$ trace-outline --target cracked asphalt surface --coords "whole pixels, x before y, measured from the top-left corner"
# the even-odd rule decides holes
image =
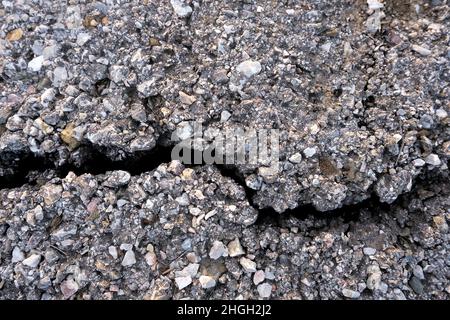
[[[449,113],[450,7],[446,1],[344,1],[207,1],[181,0],[159,1],[4,1],[0,6],[0,299],[449,299],[450,262],[448,237],[449,201],[448,161],[450,156]],[[173,131],[189,137],[193,120],[203,123],[202,143],[209,144],[217,134],[233,128],[276,129],[280,132],[280,170],[274,171],[262,164],[188,165],[170,159]]]

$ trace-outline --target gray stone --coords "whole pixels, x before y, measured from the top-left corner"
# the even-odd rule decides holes
[[[228,256],[228,250],[227,248],[222,242],[218,241],[214,241],[209,253],[209,257],[212,259],[216,260],[223,256]]]
[[[371,274],[370,274],[366,282],[367,288],[369,288],[371,290],[376,290],[380,288],[381,282],[381,272],[375,272]]]
[[[245,257],[241,257],[239,262],[246,272],[250,272],[251,273],[256,272],[256,263],[253,261]]]
[[[434,123],[434,122],[433,118],[429,115],[423,115],[420,119],[420,123],[423,128],[427,129],[431,129],[433,127]]]
[[[370,10],[373,10],[380,9],[384,8],[384,4],[380,2],[377,0],[367,0],[367,3]]]
[[[410,287],[413,289],[416,294],[421,295],[424,293],[424,286],[420,280],[416,276],[412,276],[409,282]]]
[[[436,110],[436,115],[439,119],[443,119],[447,118],[448,114],[447,111],[446,111],[443,109],[440,109]]]
[[[129,73],[129,69],[127,67],[118,65],[114,65],[110,67],[109,72],[109,78],[116,83],[119,83],[125,81]]]
[[[413,161],[413,165],[416,167],[423,167],[426,163],[425,161],[419,158],[414,160]]]
[[[375,10],[375,11],[371,16],[370,15],[366,21],[366,28],[369,33],[375,33],[381,30],[381,21],[385,16],[384,12],[383,12],[380,10]]]
[[[70,278],[61,283],[60,289],[65,299],[67,299],[71,297],[79,290],[79,286],[77,282],[74,279]]]
[[[108,178],[105,182],[104,185],[112,188],[116,188],[127,185],[129,182],[131,177],[130,173],[127,172],[122,170],[118,170],[111,173]]]
[[[425,278],[423,270],[421,266],[420,265],[416,265],[415,267],[414,265],[413,272],[414,276],[420,280],[425,280]]]
[[[394,296],[396,300],[407,300],[406,296],[404,294],[400,289],[397,288],[393,290]]]
[[[118,252],[116,247],[114,246],[109,246],[108,249],[108,253],[115,259],[119,258],[118,257]]]
[[[181,103],[182,103],[186,105],[190,105],[192,104],[197,100],[195,96],[193,96],[189,95],[182,91],[179,91],[179,96]]]
[[[226,110],[225,110],[223,111],[222,111],[220,120],[221,122],[225,122],[229,120],[231,116],[231,113]]]
[[[191,263],[180,271],[175,272],[176,277],[182,277],[189,276],[193,278],[195,277],[199,269],[199,266],[201,266],[197,263]]]
[[[158,93],[157,89],[155,85],[156,79],[152,79],[143,82],[137,86],[137,90],[145,97],[153,96],[157,94]]]
[[[120,245],[120,249],[124,251],[128,251],[133,249],[133,245],[128,243],[123,243]]]

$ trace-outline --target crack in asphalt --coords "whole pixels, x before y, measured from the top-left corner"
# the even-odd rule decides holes
[[[152,150],[131,154],[123,160],[115,161],[108,158],[106,154],[97,147],[87,144],[80,146],[79,151],[83,158],[80,163],[67,163],[57,167],[51,158],[39,157],[32,154],[22,157],[18,164],[18,169],[13,175],[0,177],[0,189],[16,188],[26,184],[35,186],[38,182],[32,177],[38,173],[42,173],[48,170],[53,170],[58,178],[65,178],[69,172],[73,172],[77,175],[88,174],[96,175],[103,174],[109,171],[122,170],[127,171],[133,176],[152,171],[160,165],[171,161],[172,145],[162,138]],[[256,191],[248,187],[243,176],[235,166],[227,165],[213,164],[219,171],[221,175],[230,179],[241,187],[245,192],[247,201],[258,213],[258,218],[255,224],[266,224],[281,225],[283,220],[293,216],[299,219],[306,219],[310,217],[333,219],[340,217],[345,221],[356,221],[362,209],[367,209],[374,211],[388,208],[396,203],[388,204],[382,203],[374,192],[365,200],[356,204],[346,205],[334,210],[323,212],[316,210],[312,204],[304,204],[292,209],[279,213],[270,207],[261,208],[253,201]],[[207,164],[199,164],[195,165],[183,164],[190,168],[201,167]]]

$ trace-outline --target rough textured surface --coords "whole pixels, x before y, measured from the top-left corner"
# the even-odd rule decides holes
[[[347,209],[343,212],[318,217],[316,213],[262,215],[255,225],[258,214],[248,203],[243,189],[211,167],[192,170],[172,161],[169,165],[161,165],[156,170],[133,177],[124,185],[111,187],[109,181],[119,174],[112,171],[99,176],[69,174],[64,179],[52,178],[50,172],[38,185],[0,191],[0,292],[2,298],[52,299],[56,298],[99,299],[135,298],[144,299],[190,298],[215,299],[254,299],[263,298],[300,299],[380,298],[395,299],[448,299],[450,292],[448,281],[450,256],[448,223],[450,202],[448,176],[442,177],[439,185],[422,184],[410,194],[401,198],[391,207],[375,204]]]
[[[449,7],[446,1],[241,1],[114,1],[17,1],[4,1],[0,5],[0,216],[0,298],[263,298],[448,298],[448,162],[450,154],[449,121]],[[189,134],[186,127],[191,120],[202,121],[206,143],[216,130],[241,127],[280,130],[280,171],[274,174],[262,165],[206,166],[188,168],[166,159],[171,133],[180,128]],[[153,159],[147,164],[130,168],[125,165],[139,159]],[[355,209],[357,218],[347,222],[341,214]],[[305,218],[297,216],[307,208],[315,213]],[[105,172],[112,162],[117,170]],[[277,212],[283,215],[265,220]],[[404,193],[405,204],[397,199]]]

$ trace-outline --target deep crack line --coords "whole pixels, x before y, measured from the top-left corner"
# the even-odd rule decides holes
[[[98,148],[88,144],[81,145],[79,151],[83,156],[80,164],[68,163],[57,168],[50,158],[38,157],[33,155],[29,155],[22,158],[19,163],[20,170],[13,175],[0,177],[0,190],[19,187],[25,184],[36,185],[37,182],[32,180],[31,174],[35,172],[42,173],[48,170],[54,170],[57,177],[65,178],[69,172],[73,172],[77,175],[88,174],[96,175],[103,174],[109,171],[123,170],[128,172],[133,176],[152,171],[160,165],[171,161],[171,153],[173,144],[161,137],[153,150],[130,154],[126,159],[114,161],[108,158],[105,152]],[[296,208],[287,210],[281,213],[270,207],[261,208],[252,200],[257,192],[246,185],[244,177],[234,165],[212,164],[223,176],[230,179],[245,191],[247,201],[258,213],[258,218],[255,223],[260,225],[267,224],[281,225],[283,220],[293,217],[303,220],[311,217],[332,220],[340,217],[345,221],[357,221],[361,210],[365,209],[375,212],[379,210],[388,210],[398,204],[402,197],[406,196],[413,191],[400,195],[392,204],[382,203],[373,190],[368,198],[356,204],[345,205],[339,208],[323,212],[316,209],[310,204],[300,204]],[[188,168],[205,167],[206,163],[200,164],[182,164]],[[418,182],[413,184],[417,188],[424,180],[418,177]]]

